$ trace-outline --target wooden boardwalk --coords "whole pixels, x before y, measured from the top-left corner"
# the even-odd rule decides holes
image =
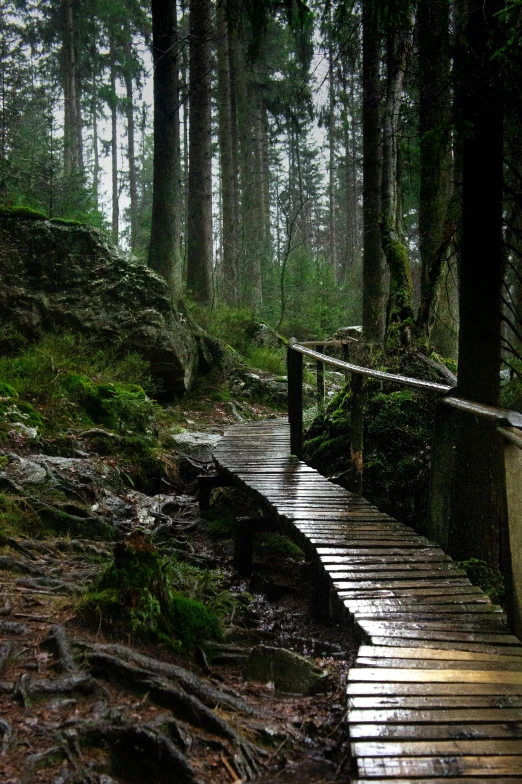
[[[348,717],[355,769],[353,784],[429,784],[446,784],[450,782],[522,784],[522,645],[510,632],[501,608],[494,606],[438,546],[377,509],[368,502],[334,484],[290,454],[289,426],[283,419],[234,425],[213,452],[218,472],[252,494],[266,513],[317,562],[323,582],[330,586],[335,600],[347,609],[346,620],[352,619],[364,642],[359,649],[356,665],[349,673]]]

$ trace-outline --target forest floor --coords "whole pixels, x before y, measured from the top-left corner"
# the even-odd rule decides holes
[[[22,535],[1,535],[0,561],[0,780],[6,784],[140,784],[145,781],[213,782],[223,784],[255,779],[265,783],[349,781],[350,761],[345,715],[345,683],[356,645],[345,628],[318,622],[309,611],[313,589],[302,554],[279,536],[262,535],[256,545],[254,575],[245,581],[231,567],[233,539],[229,520],[240,510],[248,510],[248,500],[233,490],[216,491],[210,514],[199,515],[195,477],[211,467],[205,462],[170,449],[168,459],[172,469],[162,494],[151,495],[123,484],[116,459],[85,447],[72,457],[56,456],[56,447],[42,439],[38,446],[15,430],[2,448],[1,494],[27,511],[27,525]],[[135,528],[149,535],[160,553],[176,558],[177,563],[211,574],[220,592],[239,600],[224,622],[225,639],[184,656],[97,616],[79,611],[84,593],[96,582],[113,559],[114,543],[88,534],[93,519],[111,524],[123,537]],[[328,674],[323,692],[310,697],[278,692],[273,684],[244,680],[244,668],[253,647],[260,644],[288,649],[305,655]],[[228,402],[202,396],[179,401],[175,414],[184,428],[218,434],[239,417],[260,418],[279,415],[267,405],[243,400],[240,411]],[[31,517],[36,509],[41,515],[66,513],[79,527],[59,534],[31,534]]]

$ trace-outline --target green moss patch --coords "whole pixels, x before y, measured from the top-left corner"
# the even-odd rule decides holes
[[[503,605],[505,593],[504,579],[500,571],[480,559],[471,558],[465,561],[455,562],[457,566],[466,572],[468,578],[473,585],[480,587],[493,603]]]
[[[158,641],[164,641],[177,650],[187,652],[206,639],[219,639],[222,634],[219,616],[200,599],[182,592],[176,584],[176,569],[168,559],[162,557],[153,545],[142,534],[138,533],[117,546],[113,563],[105,571],[97,585],[80,601],[79,612],[84,617],[99,618],[107,624],[117,627],[129,628],[136,634]]]

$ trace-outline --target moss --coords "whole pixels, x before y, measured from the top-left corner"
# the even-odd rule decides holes
[[[34,407],[31,403],[21,400],[17,397],[7,397],[0,400],[0,418],[7,422],[18,422],[26,425],[30,427],[36,427],[40,428],[44,425],[44,420],[42,416]]]
[[[480,587],[493,603],[503,605],[505,593],[505,588],[503,576],[499,571],[480,559],[472,558],[465,561],[456,562],[457,566],[465,571],[471,583],[476,586]]]
[[[0,397],[15,398],[19,397],[18,393],[15,388],[11,385],[0,381]]]
[[[97,382],[82,374],[70,372],[59,376],[57,382],[58,387],[80,405],[94,424],[100,424],[112,429],[119,430],[128,429],[143,433],[149,429],[155,413],[155,404],[147,398],[144,390],[139,385],[114,382]]]
[[[416,527],[422,527],[426,517],[429,480],[430,448],[436,401],[432,395],[411,389],[399,388],[395,385],[383,385],[376,381],[367,381],[364,417],[364,457],[363,494],[383,510]],[[351,490],[350,431],[350,391],[348,385],[331,400],[325,411],[313,421],[305,437],[305,455],[312,465],[323,473],[341,475],[344,485]],[[413,369],[414,359],[404,355],[387,361],[389,370],[420,377],[430,374],[432,370],[421,363]]]
[[[399,239],[391,237],[391,232],[383,230],[383,246],[390,272],[390,289],[387,336],[388,349],[409,342],[409,338],[405,339],[406,334],[411,334],[411,330],[414,325],[413,300],[413,290],[408,253],[404,244]]]
[[[282,534],[269,532],[258,533],[255,538],[255,547],[265,554],[274,556],[295,558],[298,559],[302,558],[304,554],[300,547]]]
[[[212,535],[218,538],[231,538],[235,535],[237,528],[237,523],[236,518],[223,512],[210,509],[203,514],[204,518],[207,522],[207,529]]]
[[[221,637],[221,626],[218,618],[201,600],[185,595],[173,586],[171,566],[142,534],[138,533],[117,546],[113,563],[106,569],[97,585],[80,602],[79,611],[82,616],[92,618],[93,612],[108,624],[128,627],[135,633],[150,639],[167,642],[177,650],[188,652],[205,639]]]
[[[10,206],[2,205],[0,208],[0,215],[4,215],[20,219],[35,220],[47,220],[48,216],[44,213],[25,206]]]

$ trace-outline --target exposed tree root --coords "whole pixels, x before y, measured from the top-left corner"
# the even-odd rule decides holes
[[[0,673],[1,673],[12,651],[13,646],[11,642],[7,641],[0,646]]]
[[[157,674],[175,682],[181,686],[185,692],[196,697],[209,707],[221,706],[246,715],[254,715],[253,710],[241,699],[225,693],[211,686],[191,672],[176,665],[156,660],[124,646],[115,644],[92,644],[81,641],[74,641],[74,643],[95,653],[110,655],[123,662],[128,662],[138,665],[150,674]]]
[[[9,746],[9,743],[13,733],[12,726],[6,719],[0,718],[0,731],[2,734],[2,742],[0,748],[0,754],[4,757]]]
[[[29,627],[25,624],[17,622],[11,621],[6,621],[0,620],[0,632],[8,634],[21,635],[25,635],[29,633]]]
[[[201,784],[194,769],[185,755],[180,751],[166,735],[148,726],[117,726],[109,724],[100,724],[82,731],[82,736],[85,741],[96,746],[109,747],[115,758],[115,767],[129,768],[137,764],[148,771],[153,777],[155,784],[166,784],[174,781],[178,784]]]
[[[58,579],[46,577],[40,577],[36,578],[21,578],[16,581],[16,585],[37,590],[40,589],[48,589],[52,592],[70,594],[80,592],[82,589],[75,585]]]
[[[248,742],[235,730],[197,697],[186,692],[177,684],[148,670],[137,667],[109,654],[94,651],[86,654],[86,661],[94,673],[100,677],[112,677],[124,682],[126,686],[147,693],[154,702],[169,709],[179,718],[212,734],[230,741],[236,750],[237,765],[242,768],[242,775],[247,778],[253,778],[260,770],[258,757],[265,754],[264,750]]]
[[[43,575],[42,569],[9,556],[0,556],[0,570],[11,571],[17,573],[27,574],[35,576],[39,576]]]
[[[12,606],[10,601],[8,597],[3,597],[2,596],[3,604],[0,608],[0,616],[6,616],[11,614],[12,610]]]
[[[54,651],[58,658],[58,668],[61,673],[69,674],[76,671],[76,667],[64,627],[58,625],[53,627],[46,641],[49,646]]]

